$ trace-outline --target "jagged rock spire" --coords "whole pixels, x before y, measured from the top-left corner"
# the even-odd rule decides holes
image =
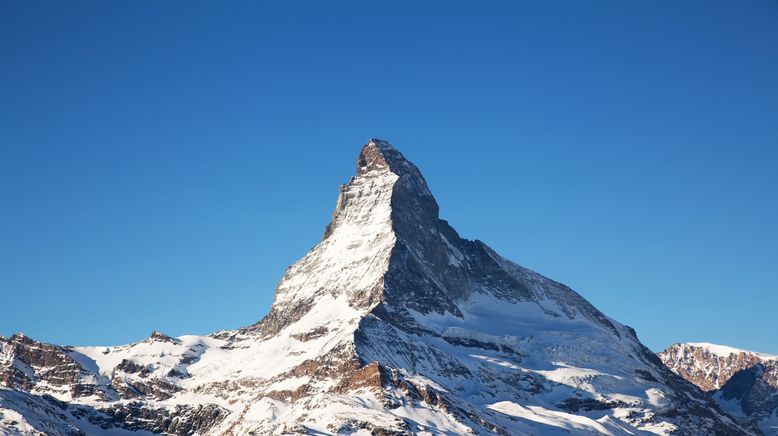
[[[370,138],[361,150],[357,160],[357,176],[360,176],[371,171],[384,170],[390,166],[385,155],[400,154],[389,142],[378,139]],[[390,156],[390,161],[393,159]]]
[[[430,224],[438,219],[439,208],[423,176],[417,167],[390,143],[384,140],[372,138],[362,148],[357,160],[357,177],[362,177],[374,171],[389,171],[397,175],[399,179],[393,187],[392,198],[392,212],[404,211],[416,215],[423,213],[426,219],[430,220]],[[401,218],[394,213],[395,220]]]

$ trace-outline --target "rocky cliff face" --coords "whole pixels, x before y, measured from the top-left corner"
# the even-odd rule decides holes
[[[698,344],[676,344],[659,354],[662,361],[673,371],[709,393],[720,405],[743,423],[758,425],[764,434],[778,435],[778,357],[717,345],[700,343]]]
[[[449,224],[438,217],[438,206],[419,170],[388,142],[370,139],[357,158],[357,174],[340,188],[336,209],[320,243],[287,270],[278,284],[271,312],[253,326],[201,336],[169,337],[159,333],[134,344],[109,347],[57,347],[17,336],[0,341],[0,414],[0,428],[10,432],[60,434],[78,433],[255,434],[671,434],[739,435],[756,433],[753,427],[733,421],[707,394],[669,370],[639,342],[633,330],[607,317],[569,288],[504,259],[480,241],[463,240]]]

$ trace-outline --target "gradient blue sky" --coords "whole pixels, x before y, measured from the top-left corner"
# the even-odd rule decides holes
[[[359,147],[371,136],[388,139],[421,168],[441,206],[441,214],[465,237],[482,239],[505,256],[573,287],[608,315],[636,328],[640,338],[656,351],[676,341],[707,341],[778,354],[775,323],[778,299],[778,3],[771,1],[453,2],[173,2],[33,2],[7,0],[0,5],[0,335],[22,331],[40,340],[65,344],[116,344],[139,340],[155,329],[174,335],[202,333],[251,324],[265,315],[282,272],[319,240],[336,201],[338,185],[352,176]]]

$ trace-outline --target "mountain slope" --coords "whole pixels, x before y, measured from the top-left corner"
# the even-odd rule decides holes
[[[689,434],[724,435],[753,434],[754,428],[735,422],[699,389],[668,370],[637,338],[633,330],[610,319],[569,288],[504,259],[480,241],[464,240],[438,214],[438,206],[419,170],[388,142],[370,139],[357,158],[357,175],[341,187],[335,211],[320,243],[287,270],[278,284],[272,309],[259,323],[240,329],[174,339],[158,332],[138,343],[114,347],[60,347],[38,343],[19,335],[0,341],[0,379],[7,389],[0,391],[0,414],[26,416],[27,411],[8,399],[22,392],[40,401],[45,394],[67,402],[61,424],[79,427],[84,420],[106,431],[144,430],[174,434],[281,434],[292,433],[341,434]]]
[[[765,435],[778,435],[778,357],[724,346],[704,343],[686,343],[673,345],[659,355],[663,362],[676,373],[708,392],[725,409],[741,421],[748,424],[757,424]]]

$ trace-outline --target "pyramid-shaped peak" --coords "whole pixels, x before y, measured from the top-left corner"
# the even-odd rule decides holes
[[[432,196],[425,180],[418,168],[411,162],[396,148],[388,141],[374,138],[370,138],[366,144],[362,147],[357,160],[357,176],[362,176],[370,173],[374,171],[389,171],[399,176],[403,185],[408,188],[425,197],[431,198]]]
[[[398,162],[406,160],[399,151],[387,141],[373,138],[370,138],[366,144],[362,148],[358,157],[357,164],[357,175],[359,176],[375,170],[384,170],[393,166]]]
[[[389,141],[374,138],[370,138],[367,143],[363,146],[358,157],[357,164],[357,175],[359,176],[370,172],[374,170],[384,170],[388,169],[395,174],[402,176],[411,172],[415,176],[421,176],[418,168],[412,163],[396,148]]]
[[[369,138],[368,142],[366,146],[370,145],[381,149],[388,150],[396,150],[392,144],[385,140],[380,139],[376,138]]]
[[[745,436],[759,434],[756,420],[775,407],[759,408],[741,424],[716,405],[717,399],[679,378],[639,341],[633,330],[607,317],[570,288],[507,260],[482,243],[461,238],[447,222],[438,218],[437,206],[417,168],[386,141],[370,139],[358,156],[359,174],[340,187],[336,211],[322,241],[286,270],[278,285],[271,310],[258,324],[238,330],[223,330],[207,336],[171,337],[156,330],[143,341],[116,347],[61,347],[35,341],[20,334],[0,341],[0,410],[10,409],[15,420],[0,420],[0,434],[19,434],[20,430],[39,434],[134,433],[141,429],[171,435],[183,430],[201,435],[307,433],[349,434],[358,428],[376,434],[557,434],[672,434]],[[772,373],[762,373],[772,361],[743,356],[738,360],[749,367],[760,364],[743,378],[731,377],[722,390],[733,406],[763,402]],[[56,414],[50,401],[41,395],[56,397]],[[712,389],[721,388],[717,372]]]

